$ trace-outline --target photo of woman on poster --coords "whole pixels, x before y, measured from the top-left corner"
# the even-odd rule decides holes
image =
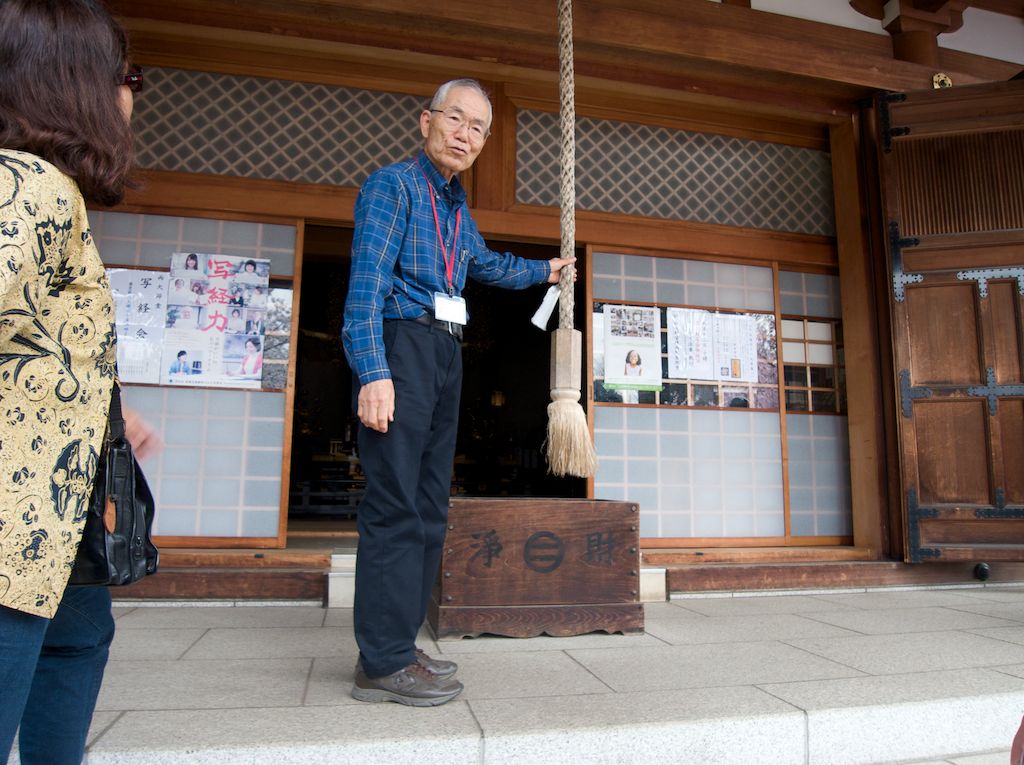
[[[632,349],[627,352],[624,373],[625,377],[638,377],[642,376],[643,372],[642,364],[640,354],[635,350]]]
[[[244,353],[236,371],[229,370],[228,374],[234,376],[239,376],[251,378],[257,378],[261,375],[263,360],[260,339],[257,337],[249,337],[245,339]]]
[[[171,275],[175,277],[179,276],[189,279],[202,278],[206,273],[206,257],[195,253],[172,253],[170,268]]]
[[[198,280],[191,281],[192,305],[206,305],[207,303],[206,286],[204,281]]]
[[[225,331],[234,334],[239,334],[243,332],[245,328],[245,324],[241,313],[241,309],[237,308],[231,309]]]
[[[266,307],[267,299],[266,289],[260,286],[255,286],[252,289],[247,298],[247,304],[253,307]]]
[[[247,259],[240,263],[235,274],[234,278],[237,283],[250,285],[266,283],[269,272],[269,261],[258,261],[251,259]]]

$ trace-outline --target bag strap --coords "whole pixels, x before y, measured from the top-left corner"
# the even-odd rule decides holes
[[[108,419],[108,440],[125,440],[125,422],[123,417],[119,384],[115,381],[112,386],[111,393],[111,398]]]

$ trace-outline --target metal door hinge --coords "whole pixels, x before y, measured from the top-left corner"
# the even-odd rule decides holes
[[[892,138],[909,135],[911,131],[909,127],[903,126],[896,127],[891,125],[891,115],[890,104],[905,101],[907,96],[903,93],[892,93],[879,96],[879,120],[884,152],[889,153],[892,149]]]
[[[909,558],[911,563],[919,563],[927,559],[936,559],[941,557],[941,550],[934,548],[924,548],[920,546],[920,520],[938,518],[938,510],[934,508],[919,507],[916,489],[911,488],[907,493],[908,545]]]
[[[994,279],[1017,279],[1018,293],[1024,297],[1024,266],[1016,267],[964,270],[957,273],[957,279],[962,281],[973,280],[977,281],[980,298],[986,298],[988,294],[988,281]]]
[[[1005,499],[1005,490],[1001,487],[995,489],[995,503],[994,507],[988,508],[978,508],[975,512],[975,516],[980,519],[1024,519],[1024,506],[1007,506]]]
[[[902,259],[903,249],[920,245],[920,238],[906,238],[901,236],[899,225],[896,221],[890,221],[889,226],[889,239],[892,262],[892,277],[894,298],[896,302],[904,302],[906,285],[923,282],[924,278],[922,274],[910,274],[904,273]]]
[[[913,413],[913,400],[929,398],[932,396],[932,389],[921,386],[915,387],[910,385],[910,373],[908,369],[904,369],[899,372],[900,386],[900,394],[902,413],[904,417],[911,417]]]

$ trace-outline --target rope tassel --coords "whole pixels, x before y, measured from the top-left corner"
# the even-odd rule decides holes
[[[592,476],[596,469],[596,456],[586,416],[579,402],[581,394],[582,334],[573,328],[574,298],[574,266],[562,268],[559,284],[559,328],[552,335],[551,388],[552,403],[548,407],[548,428],[545,449],[550,473],[555,475]],[[560,160],[561,258],[572,258],[575,252],[575,114],[571,0],[558,0],[560,79]]]
[[[558,476],[569,475],[583,477],[591,476],[596,468],[596,456],[585,414],[579,402],[581,395],[580,391],[582,354],[582,334],[577,330],[570,328],[559,328],[552,333],[551,391],[552,403],[548,405],[548,425],[546,446],[549,472]]]

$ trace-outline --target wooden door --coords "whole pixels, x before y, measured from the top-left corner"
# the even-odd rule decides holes
[[[894,354],[905,559],[910,562],[1024,560],[1024,216],[1024,80],[880,97],[879,106],[881,172],[886,221]]]

